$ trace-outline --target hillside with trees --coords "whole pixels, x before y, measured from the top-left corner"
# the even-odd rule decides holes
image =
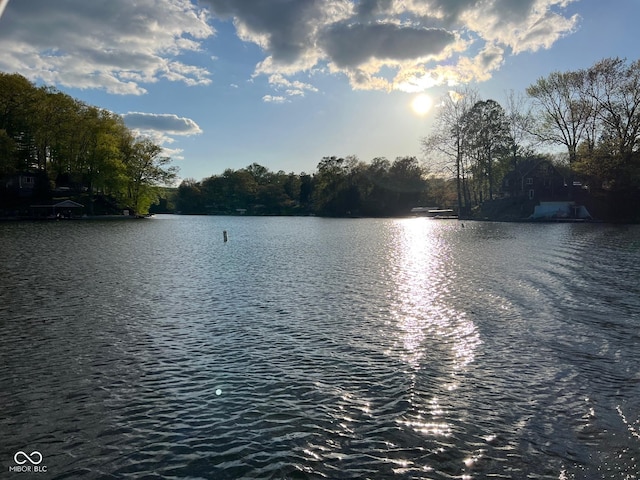
[[[114,213],[127,209],[137,214],[145,214],[150,205],[157,200],[156,186],[173,182],[177,169],[169,165],[170,159],[162,155],[162,148],[147,139],[135,137],[119,115],[81,102],[51,87],[37,87],[21,75],[0,73],[0,180],[0,207],[7,211],[20,209],[29,204],[47,202],[56,197],[72,198],[82,203],[88,213]],[[32,179],[28,191],[20,183],[21,179]]]

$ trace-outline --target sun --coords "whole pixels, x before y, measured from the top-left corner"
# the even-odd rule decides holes
[[[411,107],[416,114],[422,116],[426,115],[430,110],[432,106],[433,102],[430,96],[423,93],[418,95],[413,99],[411,103]]]

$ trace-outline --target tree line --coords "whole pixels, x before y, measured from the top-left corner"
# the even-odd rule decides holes
[[[277,214],[310,213],[333,216],[390,216],[407,214],[414,206],[456,207],[462,215],[473,216],[486,202],[511,195],[505,188],[505,178],[541,160],[548,160],[566,184],[565,199],[580,198],[608,205],[610,218],[638,219],[634,208],[640,200],[640,62],[609,57],[584,70],[552,73],[537,80],[522,93],[509,92],[504,106],[492,99],[483,100],[473,88],[464,88],[449,92],[440,102],[432,132],[421,140],[427,163],[421,163],[414,157],[398,157],[393,163],[384,158],[375,158],[369,164],[352,157],[323,157],[313,174],[274,173],[256,163],[240,170],[229,170],[198,182],[192,179],[183,182],[176,195],[176,208],[185,213],[230,213]],[[565,154],[549,154],[549,146],[561,146]],[[575,183],[581,189],[572,193]]]
[[[471,216],[487,202],[510,195],[504,190],[505,179],[531,163],[547,158],[566,179],[569,195],[576,179],[583,193],[614,208],[616,217],[639,219],[635,209],[640,199],[640,61],[628,62],[624,59],[606,58],[586,69],[554,73],[538,79],[521,94],[510,93],[503,105],[493,99],[483,100],[472,87],[451,91],[440,100],[432,131],[420,141],[426,158],[422,163],[415,157],[377,158],[365,163],[354,156],[321,158],[313,174],[274,172],[257,163],[200,180],[185,179],[177,189],[163,191],[164,200],[154,211],[176,211],[188,214],[313,214],[329,216],[393,216],[406,214],[415,206],[456,207],[461,214]],[[160,147],[147,140],[135,138],[118,115],[85,104],[49,87],[38,88],[19,75],[0,74],[0,176],[23,171],[34,171],[44,176],[52,187],[67,186],[85,193],[91,199],[100,195],[142,213],[158,192],[155,186],[174,180],[176,173]],[[552,156],[544,151],[551,145],[563,147],[565,154]]]
[[[47,200],[56,190],[64,190],[84,199],[90,211],[99,200],[104,204],[112,205],[114,209],[128,208],[137,213],[145,213],[151,204],[156,201],[157,185],[170,183],[175,178],[177,169],[169,165],[170,159],[162,154],[162,148],[148,139],[136,137],[126,126],[121,116],[78,100],[51,87],[37,87],[21,75],[0,73],[0,179],[27,173],[35,174],[37,179],[34,200]],[[2,199],[6,206],[12,203],[11,192],[3,188]]]
[[[185,179],[178,188],[174,200],[176,211],[188,214],[316,214],[326,216],[393,216],[407,214],[412,207],[421,204],[438,204],[451,201],[451,191],[447,192],[445,180],[428,176],[427,171],[415,157],[398,157],[392,162],[382,157],[373,159],[369,164],[359,160],[354,156],[342,157],[328,156],[321,159],[314,174],[274,172],[256,163],[238,170],[227,169],[220,175],[214,175],[199,182],[193,179]]]
[[[640,186],[640,59],[630,63],[621,58],[606,58],[587,69],[553,73],[546,78],[541,78],[527,89],[527,93],[534,99],[539,119],[535,133],[540,140],[563,145],[567,151],[568,163],[572,170],[596,188],[630,193],[638,190]]]
[[[612,215],[629,218],[639,216],[634,210],[640,199],[640,61],[629,62],[619,58],[606,58],[586,69],[554,73],[540,78],[526,89],[526,96],[509,93],[505,107],[493,100],[480,100],[475,90],[467,88],[451,92],[442,99],[433,131],[421,141],[430,164],[449,173],[456,183],[457,201],[460,211],[469,214],[486,201],[493,199],[506,174],[517,171],[518,165],[528,160],[545,157],[540,150],[551,145],[561,146],[566,154],[553,158],[555,165],[566,177],[570,196],[574,181],[591,196],[618,210]]]

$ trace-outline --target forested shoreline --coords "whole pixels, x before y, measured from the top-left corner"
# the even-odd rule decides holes
[[[3,209],[9,212],[23,208],[31,203],[46,202],[58,197],[73,198],[84,205],[87,213],[98,214],[121,212],[125,209],[137,214],[146,213],[150,205],[157,201],[157,186],[170,184],[176,177],[177,169],[170,165],[170,158],[162,155],[162,147],[145,138],[138,138],[126,126],[122,117],[106,110],[86,104],[52,87],[37,87],[21,75],[0,73],[0,180],[0,196]]]
[[[238,170],[229,169],[201,180],[186,179],[176,188],[158,188],[175,180],[177,171],[162,154],[162,148],[145,139],[135,138],[118,115],[82,103],[50,87],[36,87],[20,75],[0,74],[0,176],[5,179],[28,171],[40,178],[34,195],[51,199],[56,193],[67,192],[93,212],[100,203],[100,211],[126,209],[143,214],[155,202],[150,211],[189,214],[312,215],[335,216],[403,216],[418,206],[451,208],[467,218],[514,219],[527,215],[538,201],[563,200],[585,203],[602,220],[639,221],[640,194],[640,62],[609,57],[584,70],[553,73],[534,82],[523,94],[510,93],[504,106],[494,100],[482,100],[474,89],[465,88],[452,91],[439,102],[433,130],[420,140],[426,157],[420,161],[413,156],[398,157],[393,161],[380,157],[364,163],[355,156],[325,156],[312,173],[274,172],[256,162]],[[3,207],[12,206],[6,180],[3,184]],[[563,148],[564,154],[545,154],[553,146]]]
[[[329,216],[393,216],[409,214],[411,208],[419,205],[453,209],[466,218],[505,220],[525,218],[540,201],[565,201],[584,204],[602,221],[640,221],[637,205],[640,201],[640,61],[629,62],[618,58],[607,58],[584,70],[553,73],[537,80],[523,93],[509,93],[504,106],[494,100],[482,100],[474,89],[464,88],[452,91],[441,100],[432,131],[421,140],[425,157],[421,163],[414,157],[398,157],[392,162],[385,158],[375,158],[367,164],[354,156],[322,158],[313,174],[274,173],[256,163],[239,170],[229,170],[199,181],[188,179],[181,184],[174,198],[176,211],[198,214],[315,214]],[[560,153],[548,154],[551,147],[560,148]]]
[[[376,158],[370,163],[361,162],[354,155],[344,158],[332,156],[321,159],[314,174],[274,172],[256,163],[238,170],[227,169],[220,175],[215,175],[198,182],[194,180],[184,180],[175,194],[175,209],[179,212],[189,214],[261,214],[276,215],[315,214],[325,216],[393,216],[406,215],[412,207],[424,202],[431,203],[445,200],[435,198],[436,190],[428,186],[435,185],[436,180],[427,178],[426,171],[415,157],[398,157],[393,163],[385,158]],[[438,180],[442,185],[446,180]]]

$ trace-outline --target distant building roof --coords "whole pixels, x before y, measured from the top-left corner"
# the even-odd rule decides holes
[[[60,208],[82,208],[85,206],[81,204],[70,200],[65,200],[60,202],[53,205],[53,207]]]
[[[54,204],[44,205],[45,204],[37,205],[31,205],[32,208],[50,208],[54,209],[59,208],[84,208],[84,205],[78,203],[71,200],[65,200]]]

